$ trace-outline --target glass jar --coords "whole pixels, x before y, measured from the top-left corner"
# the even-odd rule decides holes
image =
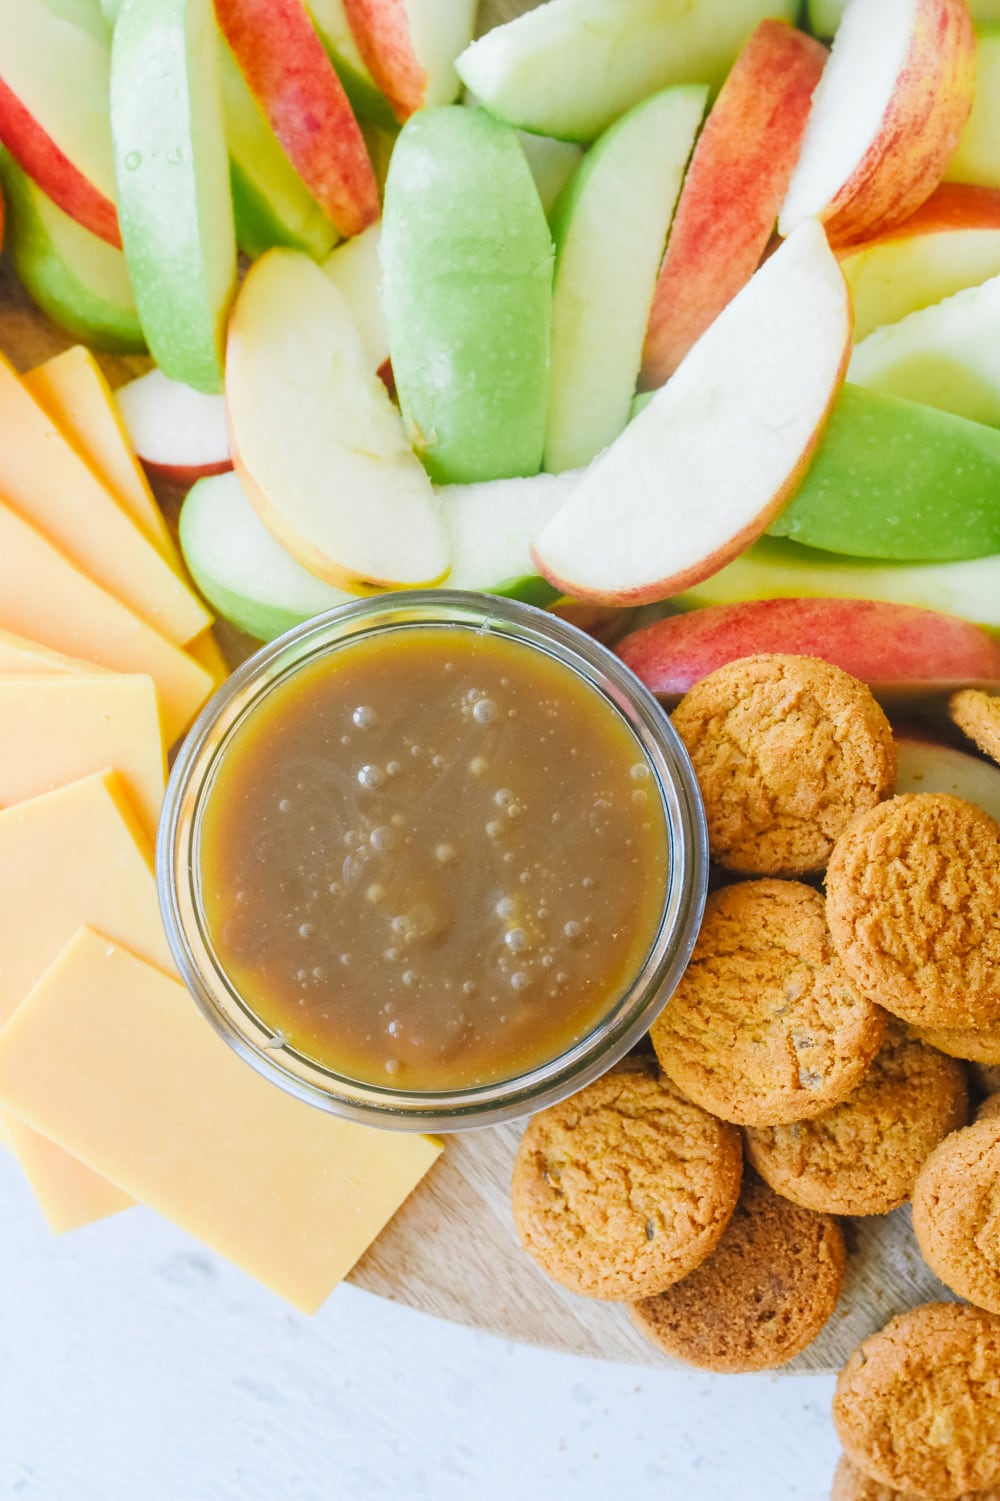
[[[493,1123],[538,1110],[572,1093],[608,1069],[641,1039],[675,988],[689,959],[704,908],[708,865],[706,824],[699,791],[687,754],[658,702],[611,652],[574,627],[539,609],[503,598],[437,589],[370,596],[323,614],[268,644],[236,670],[205,708],[181,747],[168,784],[157,848],[157,876],[161,910],[178,970],[203,1013],[226,1042],[265,1077],[305,1101],[359,1122],[398,1129],[444,1132]],[[280,1030],[258,1014],[252,997],[239,992],[213,945],[202,898],[201,837],[203,814],[235,737],[270,693],[318,660],[377,634],[423,627],[495,634],[547,655],[595,691],[629,729],[649,774],[644,783],[659,797],[667,833],[667,870],[659,925],[646,957],[624,992],[608,996],[607,1010],[585,1035],[538,1066],[492,1082],[430,1092],[355,1079],[293,1047]]]

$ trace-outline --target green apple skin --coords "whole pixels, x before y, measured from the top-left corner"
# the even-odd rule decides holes
[[[686,0],[549,0],[473,42],[457,59],[456,70],[465,85],[499,118],[533,133],[584,142],[596,140],[623,112],[651,94],[674,84],[701,83],[717,90],[753,29],[766,16],[796,21],[800,0]]]
[[[167,375],[207,392],[222,391],[225,324],[236,281],[236,242],[217,62],[217,34],[211,0],[125,0],[113,31],[110,99],[120,223],[126,259],[142,325],[152,356]]]
[[[277,245],[300,250],[319,261],[327,256],[339,239],[337,231],[292,166],[281,147],[265,115],[249,89],[226,43],[219,37],[219,69],[226,137],[230,160],[230,172],[237,241],[241,250],[253,259]]]
[[[786,537],[805,546],[858,557],[904,561],[944,561],[980,558],[1000,551],[1000,431],[921,404],[846,384],[838,397],[821,443],[799,490],[768,530],[772,536]]]
[[[452,567],[442,586],[507,596],[544,608],[560,596],[556,590],[537,574],[530,556],[530,541],[555,513],[578,478],[574,471],[555,475],[543,473],[527,477],[439,487],[436,494],[451,546]]]
[[[765,537],[714,575],[672,599],[673,607],[684,609],[749,600],[824,596],[891,601],[942,611],[1000,632],[1000,554],[961,562],[912,564],[869,561],[814,550],[780,538]]]
[[[106,45],[109,39],[112,23],[105,11],[102,0],[46,0],[48,9],[59,18],[70,22],[86,32],[96,40]]]
[[[482,110],[443,106],[414,113],[401,132],[388,170],[381,240],[384,306],[397,393],[411,440],[433,481],[444,484],[529,475],[540,470],[545,436],[553,251],[548,225],[515,132]]]
[[[830,38],[834,36],[848,0],[807,0],[805,22],[814,35],[821,38]],[[985,22],[1000,21],[1000,0],[967,0],[968,8],[974,20]]]
[[[5,248],[25,289],[39,308],[68,333],[95,348],[114,353],[145,353],[146,345],[122,252],[97,237],[63,212],[27,176],[6,152],[0,156],[0,171],[7,208]]]
[[[687,85],[664,90],[630,109],[591,148],[557,200],[550,218],[556,253],[552,315],[549,400],[544,465],[550,473],[580,467],[609,445],[626,426],[639,372],[653,292],[682,179],[707,102],[707,86]]]
[[[977,35],[977,90],[973,107],[945,176],[947,180],[1000,188],[1000,25],[979,27]],[[996,14],[1000,20],[1000,0],[997,1]]]
[[[1000,427],[1000,341],[996,338],[1000,323],[1000,274],[979,285],[967,288],[937,303],[910,313],[898,322],[875,329],[855,347],[848,373],[848,380],[866,388],[921,403],[979,423]]]

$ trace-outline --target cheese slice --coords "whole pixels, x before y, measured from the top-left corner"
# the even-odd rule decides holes
[[[184,577],[179,554],[142,467],[132,449],[113,394],[92,352],[79,344],[60,353],[21,377],[25,386],[53,422],[175,572]]]
[[[104,673],[97,675],[0,675],[0,808],[20,802],[110,767],[116,771],[150,841],[155,840],[167,772],[155,690],[150,676]]]
[[[15,1116],[6,1113],[1,1121],[8,1145],[15,1154],[51,1230],[56,1234],[62,1234],[118,1212],[136,1202],[116,1186]]]
[[[182,645],[206,629],[213,617],[141,532],[111,492],[105,488],[22,383],[11,365],[0,355],[0,497],[73,560],[78,567],[176,644]]]
[[[38,642],[5,630],[0,630],[0,674],[28,673],[34,675],[43,674],[99,674],[108,670],[95,664],[54,651]]]
[[[259,1075],[219,1038],[180,984],[96,932],[86,929],[76,935],[0,1034],[0,1101],[11,1111],[135,1197],[172,1220],[305,1312],[313,1312],[344,1276],[435,1160],[440,1146],[423,1136],[382,1131],[350,1123],[293,1097]]]
[[[81,925],[92,924],[161,967],[171,970],[172,961],[159,912],[153,872],[153,851],[115,774],[107,771],[0,811],[0,1025],[6,1021],[58,952]]]
[[[33,639],[44,646],[121,671],[150,674],[157,687],[166,743],[170,744],[185,730],[214,687],[211,674],[76,568],[32,526],[0,502],[0,628]]]
[[[215,687],[221,686],[230,674],[230,668],[213,632],[209,630],[187,645],[186,650],[188,654],[211,674]]]

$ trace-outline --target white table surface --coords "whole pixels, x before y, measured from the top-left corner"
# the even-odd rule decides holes
[[[301,1316],[150,1212],[138,1208],[59,1239],[49,1235],[9,1154],[0,1152],[0,1212],[3,1221],[2,1302],[0,1309],[0,1497],[5,1501],[390,1501],[632,1501],[824,1501],[838,1451],[829,1416],[832,1377],[716,1376],[643,1370],[538,1351],[442,1323],[343,1285],[313,1319]]]

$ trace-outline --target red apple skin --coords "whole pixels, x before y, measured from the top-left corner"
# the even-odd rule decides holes
[[[413,49],[404,0],[344,0],[344,11],[359,51],[377,87],[386,96],[400,124],[423,105],[427,87],[427,74],[418,61]]]
[[[0,76],[0,142],[37,186],[71,218],[116,248],[121,249],[122,244],[115,205],[74,165]]]
[[[166,465],[146,459],[140,454],[136,454],[148,474],[166,484],[187,490],[199,479],[229,472],[233,467],[232,461],[228,460],[200,465]]]
[[[695,341],[753,274],[764,255],[799,152],[813,93],[828,55],[826,47],[780,20],[761,21],[740,53],[708,117],[689,164],[653,299],[643,355],[640,388],[651,389],[667,381]]]
[[[616,648],[617,653],[653,693],[665,696],[680,695],[713,670],[741,657],[764,652],[819,656],[871,685],[928,684],[937,690],[942,684],[1000,682],[1000,642],[977,626],[941,612],[887,602],[818,597],[770,599],[710,607],[664,618],[627,636]]]
[[[834,247],[839,260],[844,261],[861,252],[889,242],[908,239],[914,236],[959,230],[1000,229],[1000,189],[959,183],[941,183],[921,205],[903,221],[880,233]]]
[[[345,94],[301,0],[214,0],[218,22],[250,88],[263,109],[293,166],[343,237],[352,237],[377,219],[380,212],[377,184],[365,142]]]
[[[976,38],[966,0],[918,0],[911,44],[877,135],[847,181],[819,215],[834,248],[882,233],[909,218],[939,185],[972,107],[976,77]]]

